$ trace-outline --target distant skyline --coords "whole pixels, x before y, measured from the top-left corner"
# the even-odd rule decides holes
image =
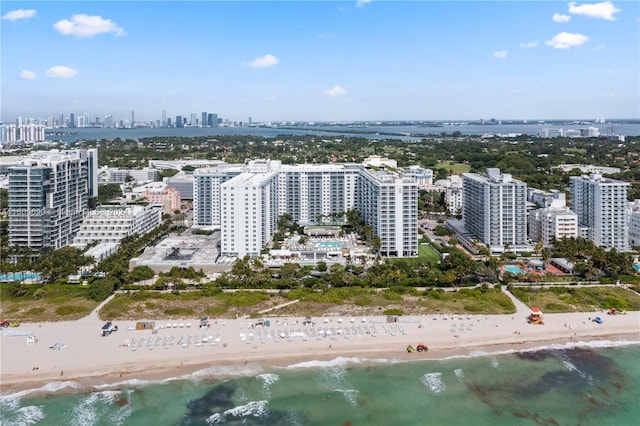
[[[57,117],[59,113],[129,119],[133,110],[137,121],[159,120],[164,109],[170,118],[208,111],[234,121],[351,121],[404,120],[551,119],[640,118],[640,2],[470,1],[198,1],[1,1],[0,6],[1,57],[0,120],[11,123],[16,117]]]

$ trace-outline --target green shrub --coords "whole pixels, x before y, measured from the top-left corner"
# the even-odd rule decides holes
[[[25,312],[25,315],[30,317],[31,316],[37,316],[43,314],[46,310],[45,308],[39,307],[33,307],[35,308],[31,308]]]
[[[175,308],[169,308],[164,311],[165,314],[171,316],[194,316],[195,313],[193,309],[191,308],[177,307],[173,307]]]
[[[55,310],[55,314],[61,316],[65,316],[84,313],[88,311],[88,308],[84,306],[70,305],[62,305],[64,306],[57,307]]]
[[[391,308],[384,311],[384,315],[390,315],[401,316],[403,315],[403,311],[400,309],[395,308]]]
[[[219,305],[215,305],[209,307],[204,310],[205,314],[211,317],[218,317],[222,315],[227,312],[228,308],[225,306]]]
[[[402,301],[404,297],[400,294],[399,294],[394,291],[384,291],[382,295],[384,299],[391,301]]]
[[[362,295],[355,298],[354,303],[357,306],[371,306],[373,303],[371,298],[367,296],[363,295]]]

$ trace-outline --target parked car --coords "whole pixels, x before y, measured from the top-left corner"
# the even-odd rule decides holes
[[[117,331],[118,329],[117,325],[114,325],[111,321],[107,321],[103,326],[101,330],[101,335],[103,336],[107,336],[113,332]]]

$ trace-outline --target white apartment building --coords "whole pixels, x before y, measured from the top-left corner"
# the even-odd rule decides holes
[[[529,239],[535,242],[540,240],[544,246],[550,246],[554,240],[559,240],[565,238],[575,238],[579,236],[578,216],[566,206],[566,197],[564,193],[557,192],[553,192],[549,198],[545,198],[544,203],[545,207],[531,211],[528,216],[529,232]]]
[[[362,220],[373,228],[373,230],[380,239],[380,255],[390,257],[416,257],[418,252],[417,237],[417,225],[418,209],[417,205],[418,193],[418,188],[414,177],[397,172],[368,169],[364,167],[360,169],[356,202],[356,208],[360,213]]]
[[[10,245],[28,246],[34,249],[51,248],[57,249],[70,244],[81,225],[90,198],[97,196],[97,170],[98,154],[97,149],[64,151],[35,151],[27,158],[9,168],[8,202],[9,206],[9,241]]]
[[[73,245],[77,247],[83,248],[96,241],[103,243],[112,243],[119,244],[122,239],[133,234],[143,235],[150,231],[160,224],[162,219],[162,206],[158,205],[152,205],[145,207],[138,205],[129,206],[109,205],[99,206],[96,210],[88,212],[84,219],[80,228],[73,241]]]
[[[433,184],[433,170],[420,167],[420,166],[415,165],[409,167],[409,173],[413,174],[419,189],[430,189]]]
[[[629,249],[628,217],[627,208],[627,192],[629,183],[612,179],[606,178],[599,174],[578,176],[571,177],[571,187],[572,209],[578,216],[579,225],[585,229],[585,236],[597,245],[608,249],[615,248],[619,251],[625,251]]]
[[[292,214],[294,220],[303,226],[329,222],[346,222],[345,216],[338,217],[335,215],[356,208],[356,193],[361,166],[354,164],[301,164],[299,165],[283,165],[279,167],[278,180],[278,208],[280,212]]]
[[[247,255],[254,257],[259,256],[262,249],[270,240],[277,226],[278,211],[277,206],[277,171],[266,170],[259,172],[245,172],[220,185],[221,191],[221,252],[223,256],[240,257]]]
[[[515,179],[509,174],[502,174],[498,168],[488,168],[485,174],[466,173],[462,175],[463,189],[463,205],[462,209],[464,226],[467,232],[481,243],[487,246],[492,252],[519,251],[528,249],[527,240],[526,191],[526,183]]]
[[[99,171],[99,183],[123,183],[129,178],[136,182],[143,182],[156,181],[158,170],[153,168],[133,169],[120,169],[106,166],[102,166]]]
[[[452,175],[444,179],[436,181],[436,187],[445,194],[444,200],[447,210],[451,215],[455,215],[462,211],[462,201],[463,203],[462,195],[463,191],[462,178],[458,175]]]
[[[245,171],[245,165],[230,165],[222,163],[212,167],[207,167],[196,169],[193,174],[193,223],[195,228],[219,229],[221,225],[221,216],[220,185]]]
[[[371,226],[381,241],[380,253],[385,256],[417,256],[417,186],[415,178],[411,175],[377,168],[371,169],[359,164],[316,164],[282,165],[279,161],[253,160],[247,165],[234,165],[194,171],[194,222],[201,227],[220,227],[222,232],[221,254],[225,256],[257,256],[262,248],[270,241],[277,226],[277,218],[284,213],[290,213],[295,221],[302,225],[342,222],[346,221],[345,212],[354,209],[359,211],[363,220]]]
[[[631,247],[635,247],[640,246],[640,200],[637,199],[632,202],[629,202],[627,207],[629,222],[629,243]]]
[[[10,146],[14,144],[23,143],[28,143],[45,142],[45,125],[27,124],[21,124],[17,126],[12,124],[0,124],[0,144]]]

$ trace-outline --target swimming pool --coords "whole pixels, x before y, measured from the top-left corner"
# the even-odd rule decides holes
[[[311,243],[317,248],[332,249],[339,249],[345,246],[344,245],[344,244],[340,242],[336,241],[321,241],[319,242],[315,242]]]
[[[41,280],[41,275],[37,273],[27,272],[21,273],[13,272],[11,273],[0,274],[0,282],[6,282],[26,280]]]
[[[504,267],[505,271],[510,273],[518,275],[520,274],[524,275],[526,273],[521,268],[515,265],[505,265]]]
[[[640,264],[633,264],[633,266],[634,270],[639,271],[640,271]]]

